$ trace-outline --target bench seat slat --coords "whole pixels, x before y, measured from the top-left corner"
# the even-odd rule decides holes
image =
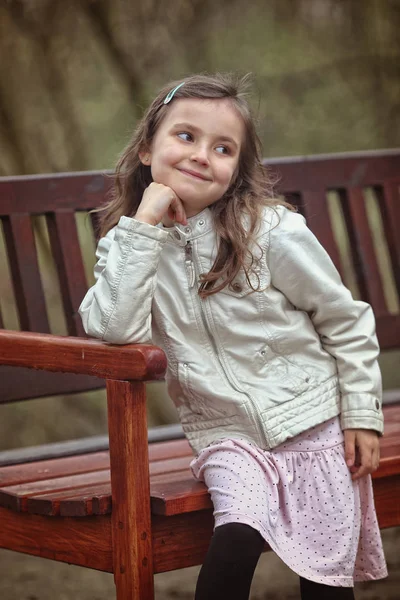
[[[109,468],[110,464],[108,451],[104,452],[73,456],[60,459],[54,459],[10,466],[0,468],[0,488],[8,486],[66,476],[77,475],[80,473],[87,473]],[[157,442],[149,445],[149,458],[150,462],[154,462],[162,460],[168,460],[185,456],[192,457],[192,452],[188,443],[186,440],[174,440],[167,442]]]
[[[0,468],[0,505],[22,512],[52,516],[58,515],[75,517],[108,514],[111,510],[111,490],[108,451],[86,455],[69,457]],[[165,442],[149,444],[151,505],[153,515],[172,516],[211,508],[211,501],[204,484],[195,481],[188,466],[193,456],[188,441],[181,439]],[[384,405],[385,423],[385,434],[381,440],[381,466],[373,475],[375,487],[381,491],[385,478],[398,476],[400,469],[400,413],[398,404]]]
[[[108,514],[111,509],[111,489],[108,470],[92,473],[96,482],[89,486],[90,479],[84,473],[80,478],[82,485],[62,490],[59,485],[56,490],[47,490],[40,494],[37,488],[33,498],[29,488],[23,497],[17,497],[11,494],[8,488],[4,488],[0,495],[0,504],[16,510],[25,511],[37,514],[72,516],[84,516],[98,514]],[[165,472],[151,477],[151,505],[153,514],[168,516],[210,508],[211,502],[204,485],[194,480],[188,467],[191,457],[185,457],[186,468],[173,472]],[[400,452],[397,456],[382,460],[380,469],[373,475],[374,479],[380,479],[399,472],[400,466]],[[166,468],[169,463],[165,461]]]
[[[82,473],[86,473],[106,469],[110,467],[109,452],[94,453],[87,455],[81,455],[70,457],[9,466],[0,468],[0,489],[4,488],[8,486],[37,481],[47,480],[53,478]]]
[[[27,499],[27,512],[34,514],[38,514],[50,516],[86,516],[107,514],[111,514],[111,490],[110,479],[104,483],[100,483],[89,485],[83,485],[73,489],[56,492],[54,491],[38,495]]]
[[[110,481],[110,470],[102,470],[88,473],[83,473],[66,477],[49,479],[10,486],[0,489],[0,504],[7,507],[20,512],[27,512],[27,502],[28,498],[51,491],[57,494],[66,490],[72,490],[76,487],[91,484],[102,484]],[[95,487],[92,492],[95,493]]]
[[[101,469],[97,470],[85,471],[78,474],[64,474],[64,476],[58,477],[48,478],[10,485],[6,481],[0,489],[0,504],[7,506],[16,510],[24,511],[28,510],[27,499],[33,497],[52,496],[55,502],[65,490],[78,499],[79,495],[79,489],[85,488],[89,485],[93,488],[92,492],[96,493],[95,485],[108,484],[109,495],[111,493],[110,480],[110,473],[109,469]],[[175,473],[182,471],[189,473],[189,463],[192,456],[184,456],[171,459],[150,462],[150,474],[152,479],[156,480],[157,476],[169,479],[173,478]]]
[[[100,471],[89,474],[82,474],[75,479],[76,487],[62,488],[62,480],[56,480],[56,489],[50,491],[48,486],[43,486],[44,490],[29,488],[24,488],[18,496],[12,488],[4,488],[0,492],[0,504],[19,511],[26,511],[39,514],[73,516],[84,516],[94,514],[107,514],[111,508],[111,489],[109,477],[109,471]],[[151,477],[151,499],[152,513],[166,516],[210,508],[210,501],[205,486],[194,480],[188,467],[190,457],[184,458],[186,468],[173,472],[166,472]],[[380,469],[373,475],[374,479],[380,479],[399,472],[400,466],[400,452],[397,456],[382,460]],[[74,481],[66,477],[62,479],[70,484]],[[91,491],[91,499],[85,496]],[[93,486],[88,485],[93,478]],[[63,503],[68,498],[69,502]],[[76,485],[80,481],[82,485]],[[166,460],[165,466],[169,465]],[[49,502],[53,505],[51,509]]]

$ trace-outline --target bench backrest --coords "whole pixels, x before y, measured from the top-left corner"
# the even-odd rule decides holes
[[[349,280],[349,271],[354,272],[354,284],[358,289],[351,289],[357,297],[371,304],[376,315],[378,336],[382,349],[400,348],[400,317],[399,313],[400,275],[400,149],[382,151],[268,160],[266,162],[279,177],[278,190],[297,206],[306,217],[308,225],[328,252],[347,285],[354,288]],[[334,233],[334,227],[339,217],[339,211],[334,211],[335,205],[340,209],[344,234],[343,245],[348,244],[350,255],[346,259]],[[331,219],[334,212],[336,219]]]
[[[376,314],[378,335],[382,349],[398,348],[400,325],[399,305],[400,283],[400,195],[400,150],[383,151],[267,160],[266,163],[279,178],[277,190],[295,204],[306,217],[310,227],[329,253],[347,283],[345,273],[348,266],[353,273],[358,296],[372,304]],[[50,332],[49,322],[31,218],[40,215],[45,216],[51,250],[56,267],[62,299],[62,307],[69,335],[84,335],[78,312],[79,305],[88,287],[80,246],[75,213],[88,211],[103,203],[111,185],[111,179],[100,172],[74,173],[0,178],[0,217],[20,327],[23,331]],[[0,403],[55,394],[63,394],[103,387],[103,382],[95,378],[0,367]],[[332,215],[336,209],[336,215],[341,215],[344,235],[350,250],[350,263],[346,268],[344,255],[338,243]],[[0,295],[0,328],[5,326],[2,320]],[[371,215],[375,209],[375,222]],[[91,218],[95,223],[95,214]]]
[[[57,174],[0,178],[0,216],[17,312],[21,331],[50,332],[48,313],[39,264],[32,217],[45,216],[50,247],[57,273],[67,333],[73,336],[85,335],[78,312],[79,305],[88,288],[79,240],[76,218],[77,213],[86,212],[103,204],[111,185],[111,179],[99,172]],[[4,402],[91,390],[104,386],[103,380],[92,377],[43,372],[7,367],[0,367],[0,402]],[[0,329],[5,326],[0,311]],[[95,215],[89,215],[95,227]]]

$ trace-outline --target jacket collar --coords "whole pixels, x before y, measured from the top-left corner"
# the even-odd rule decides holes
[[[206,208],[196,215],[187,219],[187,225],[176,224],[172,227],[165,228],[161,223],[157,226],[169,233],[168,241],[184,247],[189,240],[193,240],[204,235],[213,229],[213,221],[211,212],[207,206]]]

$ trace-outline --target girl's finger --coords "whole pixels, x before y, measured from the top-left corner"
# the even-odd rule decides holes
[[[380,461],[380,450],[379,445],[374,449],[373,454],[372,462],[373,464],[373,469],[374,471],[378,469]]]
[[[360,459],[361,465],[356,473],[354,473],[352,477],[353,481],[359,479],[364,476],[372,472],[373,468],[372,453],[372,448],[371,448],[365,444],[359,444],[358,448],[360,455]]]
[[[177,196],[175,196],[170,205],[174,212],[175,216],[175,221],[179,222],[184,225],[187,224],[186,215],[182,202],[179,200]]]
[[[349,468],[354,466],[355,460],[355,432],[351,430],[345,430],[345,457],[346,463]]]

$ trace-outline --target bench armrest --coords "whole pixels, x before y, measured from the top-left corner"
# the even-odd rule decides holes
[[[60,372],[91,375],[104,379],[127,380],[138,380],[143,381],[163,379],[167,365],[165,354],[160,348],[151,345],[131,344],[122,346],[110,344],[94,339],[58,336],[46,334],[5,330],[0,330],[0,365],[5,365]]]

